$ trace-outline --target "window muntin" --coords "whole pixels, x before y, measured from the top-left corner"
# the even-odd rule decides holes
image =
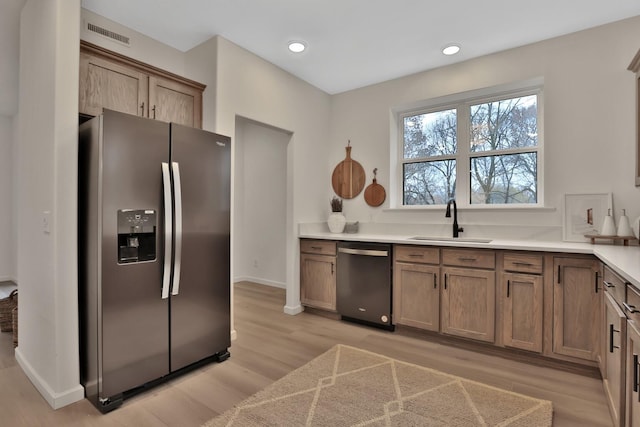
[[[541,139],[538,134],[540,113],[538,106],[541,90],[535,89],[493,97],[477,98],[446,105],[440,108],[401,114],[401,140],[402,202],[403,206],[416,205],[440,205],[455,197],[461,205],[538,205],[540,201],[541,169]],[[456,177],[466,178],[457,182]]]

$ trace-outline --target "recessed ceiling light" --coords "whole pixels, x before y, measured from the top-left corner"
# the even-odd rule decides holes
[[[446,55],[453,55],[459,52],[461,47],[455,44],[451,44],[442,49],[442,53]]]
[[[306,46],[303,42],[299,41],[293,41],[289,43],[288,47],[290,51],[295,53],[299,53],[303,52],[306,48]]]

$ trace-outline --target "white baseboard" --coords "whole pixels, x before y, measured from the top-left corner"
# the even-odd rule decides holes
[[[300,305],[294,306],[289,306],[285,305],[283,310],[285,314],[294,315],[296,315],[304,311],[303,306],[299,304]]]
[[[15,356],[18,363],[24,372],[36,388],[53,409],[58,409],[78,401],[84,399],[84,388],[79,384],[71,389],[65,391],[61,393],[53,391],[46,381],[44,381],[22,354],[18,345],[15,351]]]
[[[286,283],[278,282],[266,279],[248,276],[242,276],[234,278],[234,282],[247,281],[260,284],[279,288],[286,289]]]

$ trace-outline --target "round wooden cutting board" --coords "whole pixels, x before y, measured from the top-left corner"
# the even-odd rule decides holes
[[[337,165],[334,170],[332,176],[332,186],[336,194],[343,199],[351,199],[355,197],[361,192],[364,187],[365,181],[365,173],[363,167],[356,161],[351,158],[351,151],[350,140],[346,149],[346,158]]]
[[[377,173],[377,168],[373,170],[374,176],[373,181],[365,190],[364,196],[366,203],[370,206],[375,207],[380,206],[384,202],[386,197],[386,193],[384,187],[377,183],[376,175]]]

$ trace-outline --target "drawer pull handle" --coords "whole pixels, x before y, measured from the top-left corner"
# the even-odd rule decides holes
[[[464,262],[475,262],[476,260],[476,258],[470,257],[459,257],[458,260]]]
[[[434,281],[434,289],[437,289],[437,274],[435,273],[433,273]]]
[[[599,278],[599,273],[596,271],[594,275],[595,277],[594,281],[595,293],[597,294],[599,290],[598,286]]]
[[[613,283],[605,281],[603,281],[603,285],[604,284],[606,288],[611,288],[616,286]]]
[[[638,311],[634,305],[630,305],[625,302],[622,303],[622,304],[626,311],[627,311],[630,313],[636,313],[640,312],[639,309]]]
[[[533,266],[533,264],[531,263],[526,262],[522,262],[514,261],[513,264],[518,266],[529,267]]]
[[[614,332],[621,332],[618,330],[614,329],[614,325],[612,324],[610,324],[609,330],[610,334],[609,345],[609,352],[612,353],[613,353],[615,348],[619,349],[620,348],[619,346],[615,346],[614,343],[613,336]]]
[[[322,250],[322,247],[318,246],[311,246],[311,249],[316,250]]]
[[[411,257],[423,258],[424,255],[423,254],[413,253],[408,255]]]
[[[510,280],[508,280],[507,283],[507,298],[511,297],[510,296]]]

